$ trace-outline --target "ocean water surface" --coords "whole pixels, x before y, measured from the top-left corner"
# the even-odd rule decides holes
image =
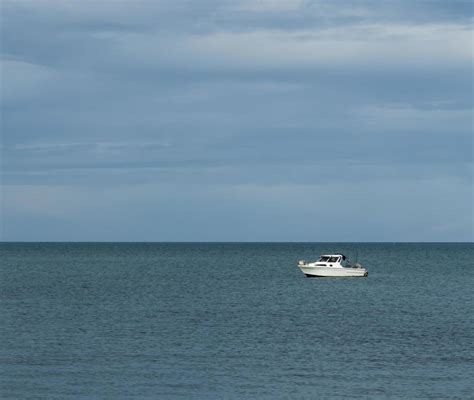
[[[0,399],[135,398],[240,399],[283,398],[395,398],[458,399],[473,398],[474,388],[474,262],[474,244],[268,243],[165,244],[161,243],[1,243],[0,248]],[[369,278],[305,278],[295,265],[299,259],[310,260],[326,252],[359,253],[358,259],[369,271]]]

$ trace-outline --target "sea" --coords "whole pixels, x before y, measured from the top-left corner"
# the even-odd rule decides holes
[[[402,399],[474,399],[474,243],[0,243],[0,399]],[[306,278],[296,266],[299,260],[313,260],[321,254],[341,252],[358,260],[369,272],[368,278]]]

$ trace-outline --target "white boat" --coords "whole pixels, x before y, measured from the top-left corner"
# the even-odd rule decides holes
[[[352,266],[343,254],[331,254],[329,255],[321,255],[317,261],[313,262],[299,261],[298,266],[303,273],[308,277],[364,277],[368,276],[368,271],[359,264],[357,262]]]

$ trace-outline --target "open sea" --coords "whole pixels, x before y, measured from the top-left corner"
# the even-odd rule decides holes
[[[474,244],[378,243],[211,243],[207,244],[133,243],[0,243],[0,399],[118,399],[122,398],[181,399],[339,399],[474,399]],[[320,253],[341,252],[353,257],[358,252],[358,261],[369,270],[368,278],[306,278],[296,266],[299,259],[314,260]]]

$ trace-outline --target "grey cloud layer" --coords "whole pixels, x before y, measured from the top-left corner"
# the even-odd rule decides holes
[[[228,187],[234,185],[302,185],[307,187],[334,182],[340,185],[367,182],[379,185],[384,178],[403,190],[403,182],[447,182],[445,188],[467,185],[472,178],[472,59],[472,4],[463,1],[371,2],[272,1],[202,2],[138,1],[134,2],[2,1],[2,155],[4,184],[33,188],[72,185],[77,188],[122,185],[216,184]],[[425,186],[434,191],[435,183]],[[187,193],[182,187],[175,193]],[[459,231],[466,232],[466,222]]]

